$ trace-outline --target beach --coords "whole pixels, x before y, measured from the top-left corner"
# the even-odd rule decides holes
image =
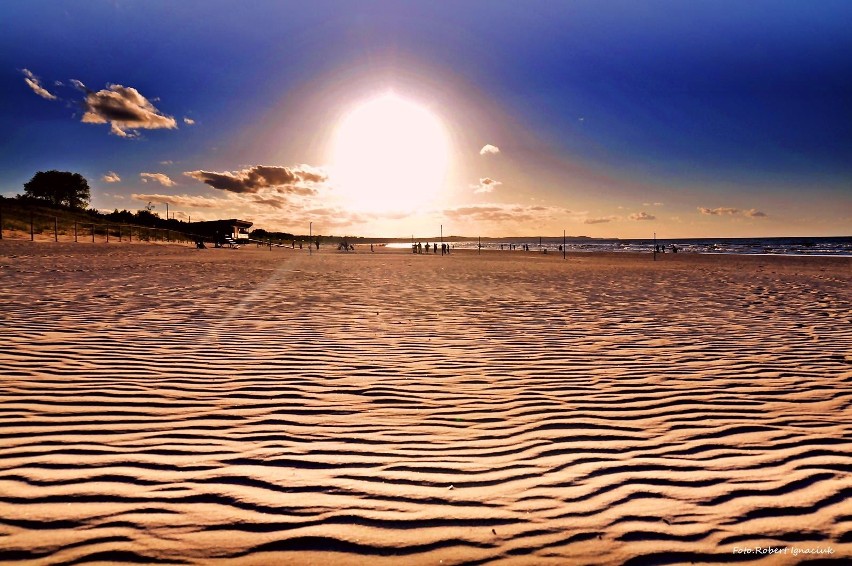
[[[0,562],[39,564],[123,562],[178,564],[658,564],[739,562],[796,565],[810,559],[852,560],[852,258],[669,254],[573,254],[457,251],[446,257],[360,246],[355,253],[278,248],[206,249],[164,244],[1,241],[0,250]]]

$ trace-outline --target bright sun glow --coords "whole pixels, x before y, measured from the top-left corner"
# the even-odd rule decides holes
[[[359,106],[341,120],[333,141],[331,160],[331,180],[342,194],[348,208],[368,212],[397,212],[410,211],[425,206],[439,195],[443,188],[449,157],[448,137],[440,120],[425,108],[392,94],[384,94]]]

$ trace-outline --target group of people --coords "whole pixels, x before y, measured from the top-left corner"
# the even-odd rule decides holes
[[[315,246],[318,251],[320,248],[320,240],[321,239],[317,238],[316,239],[313,243]],[[299,249],[303,249],[304,241],[305,240],[300,240],[299,239],[298,244]],[[295,249],[297,242],[294,238],[292,241],[292,248]],[[308,245],[310,248],[311,244],[309,241]]]
[[[424,253],[424,246],[426,254],[430,253],[430,248],[433,254],[438,254],[438,243],[431,244],[427,242],[425,246],[420,242],[412,243],[412,253],[416,254],[420,254]],[[440,246],[441,255],[448,255],[450,252],[450,245],[442,243]]]
[[[507,244],[500,244],[500,250],[508,249],[510,251],[518,249],[518,244],[509,243]],[[529,252],[530,248],[529,244],[520,244],[520,249],[523,251]],[[559,251],[562,251],[562,245],[559,246]],[[543,248],[543,252],[544,250],[546,254],[546,248]]]
[[[653,250],[657,253],[665,253],[667,247],[663,244],[657,244],[659,245],[655,245],[655,250]],[[675,245],[673,243],[670,247],[672,253],[677,253],[679,248]]]

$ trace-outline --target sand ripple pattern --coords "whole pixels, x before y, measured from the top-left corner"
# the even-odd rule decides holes
[[[290,250],[197,250],[168,246],[30,244],[0,241],[0,561],[36,564],[131,563],[560,564],[801,563],[808,557],[735,555],[736,547],[831,547],[838,562],[852,559],[852,302],[849,259],[671,257],[653,264],[647,257],[558,257],[460,253],[447,258],[392,254],[322,252],[312,257]]]

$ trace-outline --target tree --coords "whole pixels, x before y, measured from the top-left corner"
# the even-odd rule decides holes
[[[52,170],[45,172],[39,171],[24,185],[25,195],[31,198],[47,201],[55,206],[66,206],[77,209],[86,209],[91,197],[88,182],[81,174],[61,171]]]

